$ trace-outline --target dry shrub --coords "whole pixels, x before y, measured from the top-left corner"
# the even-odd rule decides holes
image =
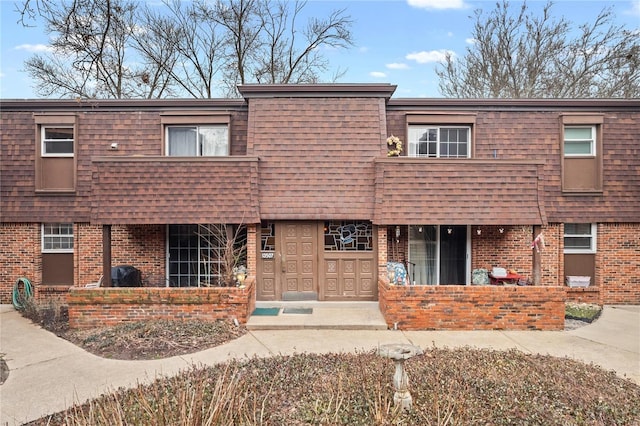
[[[640,387],[598,367],[562,358],[526,354],[514,350],[506,352],[474,349],[433,349],[406,362],[414,404],[411,412],[398,411],[393,405],[392,362],[373,353],[278,356],[245,360],[207,368],[194,368],[179,375],[126,391],[122,390],[33,424],[98,425],[144,424],[149,425],[414,425],[512,425],[516,424],[585,425],[640,424]]]
[[[60,333],[68,329],[69,322],[68,317],[68,306],[60,302],[50,300],[46,302],[39,302],[34,298],[30,298],[24,301],[22,310],[20,311],[23,316],[46,329],[55,333]]]

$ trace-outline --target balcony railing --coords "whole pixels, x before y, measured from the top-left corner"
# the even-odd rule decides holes
[[[475,224],[532,225],[545,223],[546,219],[542,205],[542,162],[525,160],[428,159],[421,158],[396,157],[376,160],[376,198],[374,224]]]
[[[186,223],[254,223],[259,221],[258,206],[258,158],[242,156],[216,157],[114,156],[110,157],[96,157],[92,159],[91,222],[107,224],[163,224]]]

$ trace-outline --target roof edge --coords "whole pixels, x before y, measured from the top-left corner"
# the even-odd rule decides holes
[[[133,109],[137,110],[188,109],[201,109],[205,108],[226,109],[237,109],[246,107],[246,101],[240,98],[234,99],[230,98],[202,99],[191,98],[169,99],[161,99],[0,99],[0,110],[89,110],[93,109],[106,110],[120,110]]]
[[[607,108],[636,109],[640,108],[640,99],[631,98],[621,99],[599,98],[523,98],[516,99],[494,98],[477,99],[455,98],[394,98],[389,100],[388,107],[392,109],[436,108],[467,109],[493,109],[497,108],[522,109],[540,108],[549,109],[562,109],[573,108],[595,110]]]
[[[388,101],[395,91],[397,86],[386,83],[375,84],[361,83],[349,83],[341,84],[332,83],[328,84],[246,84],[236,86],[245,99],[269,97],[365,97],[386,98]]]

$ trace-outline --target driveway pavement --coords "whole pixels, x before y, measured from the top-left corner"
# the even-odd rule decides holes
[[[18,425],[67,408],[76,402],[82,402],[119,387],[130,387],[140,383],[147,383],[160,376],[171,375],[195,365],[211,365],[235,358],[301,353],[350,352],[368,350],[387,343],[409,343],[423,347],[453,347],[468,346],[501,350],[514,348],[524,352],[565,356],[598,365],[640,385],[640,306],[606,306],[600,318],[593,324],[569,331],[405,331],[383,330],[253,330],[240,338],[226,344],[190,355],[147,361],[127,361],[104,359],[91,354],[35,325],[15,311],[11,305],[0,305],[0,350],[10,370],[8,378],[0,388],[0,425]]]

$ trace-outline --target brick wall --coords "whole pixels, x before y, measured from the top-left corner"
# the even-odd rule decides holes
[[[64,285],[48,286],[40,285],[35,287],[35,295],[37,302],[45,305],[51,303],[51,304],[66,305],[67,303],[67,298],[69,291],[69,286]]]
[[[255,308],[255,277],[249,277],[244,288],[228,287],[172,288],[103,288],[91,289],[75,287],[70,289],[67,300],[69,305],[69,323],[71,328],[85,328],[112,325],[120,323],[156,319],[189,320],[203,320],[208,321],[237,319],[243,325]]]
[[[102,274],[102,227],[85,223],[76,224],[74,238],[75,286],[83,286],[89,283],[97,282]]]
[[[472,226],[471,230],[472,252],[472,264],[471,269],[483,268],[489,271],[494,267],[501,267],[515,270],[520,274],[531,278],[532,272],[532,255],[531,244],[533,232],[531,226]],[[503,232],[499,233],[501,228]],[[477,234],[480,229],[480,235]]]
[[[602,295],[602,303],[607,304],[640,304],[640,224],[599,224],[598,231],[596,262],[596,283],[601,287]]]
[[[111,234],[112,256],[112,265],[131,265],[141,270],[143,281],[163,281],[165,276],[165,260],[166,246],[164,225],[139,225],[121,226],[113,225]],[[78,224],[76,228],[76,286],[82,286],[92,282],[97,282],[102,274],[102,225]]]
[[[566,287],[567,302],[583,303],[596,304],[601,304],[601,293],[599,288],[595,287],[580,288],[576,288]]]
[[[520,274],[532,279],[533,255],[531,244],[533,237],[533,228],[529,226],[501,226],[474,226],[470,227],[471,243],[471,270],[481,268],[489,270],[493,267],[502,267],[515,270]],[[541,262],[541,285],[550,286],[564,286],[563,227],[559,224],[550,224],[541,228],[545,241],[545,248],[540,252]],[[381,248],[384,244],[389,260],[404,262],[408,259],[408,226],[400,226],[400,237],[396,240],[395,233],[395,226],[384,227],[387,232],[387,239],[378,241]],[[481,235],[477,234],[477,229],[481,229]]]
[[[378,277],[387,276],[387,267],[386,265],[389,259],[388,254],[388,227],[384,227],[380,226],[377,229],[378,267]]]
[[[496,329],[513,330],[560,330],[564,329],[565,291],[564,287],[535,286],[391,286],[383,279],[379,281],[379,306],[389,327],[395,327],[404,330],[492,330]]]
[[[4,304],[8,304],[12,303],[12,295],[13,287],[17,279],[23,277],[29,279],[33,286],[37,286],[41,279],[41,262],[39,238],[40,238],[40,226],[37,224],[25,224],[3,223],[0,226],[0,303]]]

